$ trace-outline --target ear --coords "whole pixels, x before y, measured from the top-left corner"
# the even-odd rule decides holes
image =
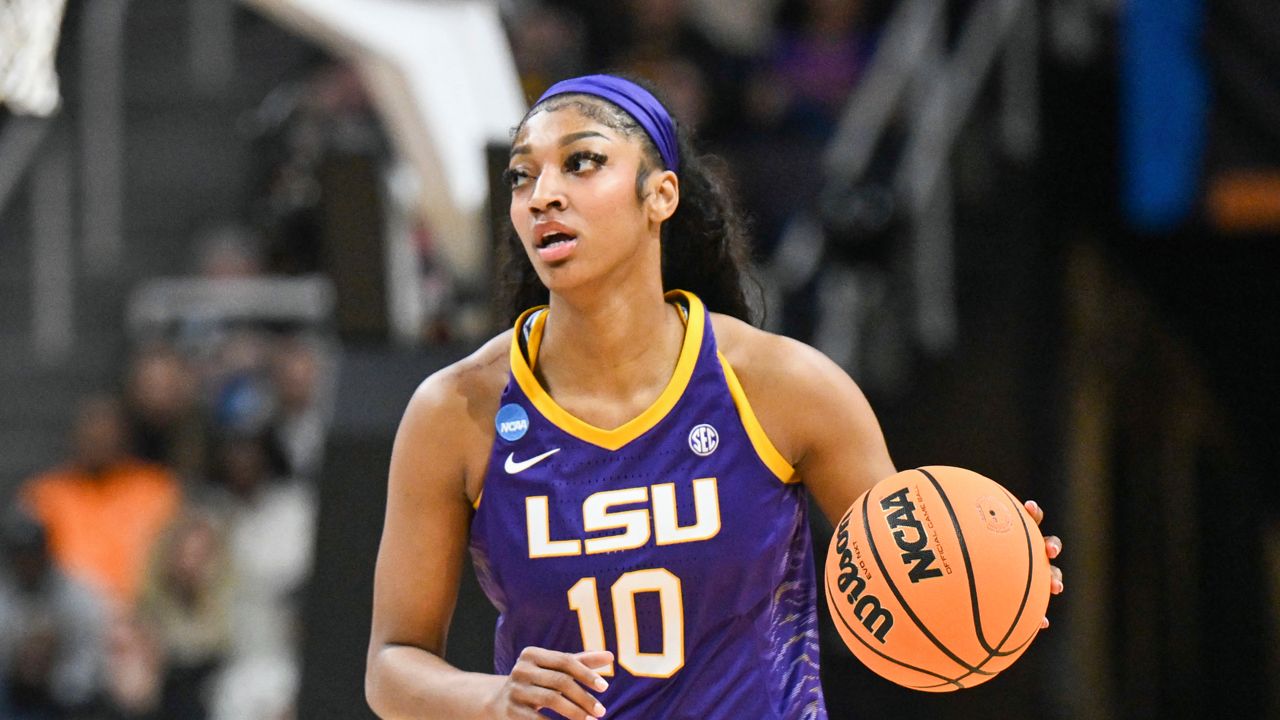
[[[650,186],[646,199],[646,209],[650,220],[656,224],[661,224],[672,217],[679,204],[679,183],[678,178],[674,172],[667,170],[652,173],[646,181]]]

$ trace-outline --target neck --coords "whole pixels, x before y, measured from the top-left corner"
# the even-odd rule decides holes
[[[635,292],[620,292],[615,288],[591,297],[553,295],[536,369],[549,391],[556,395],[558,391],[589,394],[599,398],[626,401],[650,394],[655,387],[660,391],[670,377],[683,344],[684,326],[677,314],[664,299],[660,284]]]

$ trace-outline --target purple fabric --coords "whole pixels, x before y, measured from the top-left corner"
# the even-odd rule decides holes
[[[578,93],[600,97],[618,106],[634,118],[644,129],[657,147],[667,169],[678,172],[679,158],[676,132],[673,120],[665,108],[649,91],[630,81],[612,75],[596,74],[563,80],[553,85],[539,98],[538,103],[556,95]]]
[[[585,606],[597,610],[606,646],[619,657],[607,691],[596,693],[611,718],[681,720],[827,720],[818,665],[816,575],[803,485],[781,483],[757,455],[729,389],[710,320],[703,314],[704,328],[693,373],[677,404],[651,429],[612,452],[575,436],[540,413],[513,376],[502,394],[502,404],[521,406],[528,421],[525,432],[512,441],[495,435],[479,505],[471,522],[470,548],[479,583],[500,613],[494,640],[495,672],[509,674],[522,649],[531,645],[571,653],[584,649],[583,616],[570,605],[569,593],[585,581],[594,581],[595,601]],[[598,493],[646,487],[645,500],[625,512],[656,513],[658,484],[674,492],[675,516],[683,527],[701,520],[692,484],[716,478],[720,529],[704,540],[664,544],[655,535],[640,547],[610,552],[531,558],[528,499],[543,498],[548,539],[586,541],[617,534],[616,529],[588,531],[583,508]],[[662,640],[666,622],[680,622],[682,666],[666,677],[635,674],[625,665],[617,619],[631,610],[635,619],[634,649],[642,653],[673,652]],[[644,591],[630,595],[633,606],[614,606],[622,576],[658,570],[675,578],[680,591],[680,615],[664,616],[659,593]],[[719,438],[706,456],[695,453],[692,430],[706,424]],[[505,469],[511,458],[533,458],[554,449],[555,454],[514,474]]]

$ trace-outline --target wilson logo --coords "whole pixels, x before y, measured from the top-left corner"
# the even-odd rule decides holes
[[[845,516],[837,528],[837,537],[836,550],[839,554],[839,563],[840,573],[836,585],[853,607],[853,614],[862,624],[879,642],[883,643],[893,624],[894,619],[890,611],[882,607],[878,597],[866,592],[867,578],[871,575],[856,543],[851,546],[848,531],[849,517]],[[866,578],[859,571],[859,566],[866,574]]]
[[[909,578],[913,584],[925,579],[943,576],[942,570],[932,566],[937,559],[934,552],[928,548],[928,537],[921,523],[915,516],[916,505],[909,499],[908,488],[904,487],[897,492],[883,499],[880,503],[881,509],[886,511],[886,518],[896,544],[902,552],[901,557],[903,563],[910,565]]]

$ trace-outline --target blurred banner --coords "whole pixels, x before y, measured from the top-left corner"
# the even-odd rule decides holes
[[[1170,231],[1188,220],[1197,209],[1200,190],[1208,96],[1201,37],[1203,33],[1205,12],[1202,0],[1130,0],[1121,14],[1121,62],[1123,161],[1125,170],[1124,201],[1129,223],[1146,232]]]

